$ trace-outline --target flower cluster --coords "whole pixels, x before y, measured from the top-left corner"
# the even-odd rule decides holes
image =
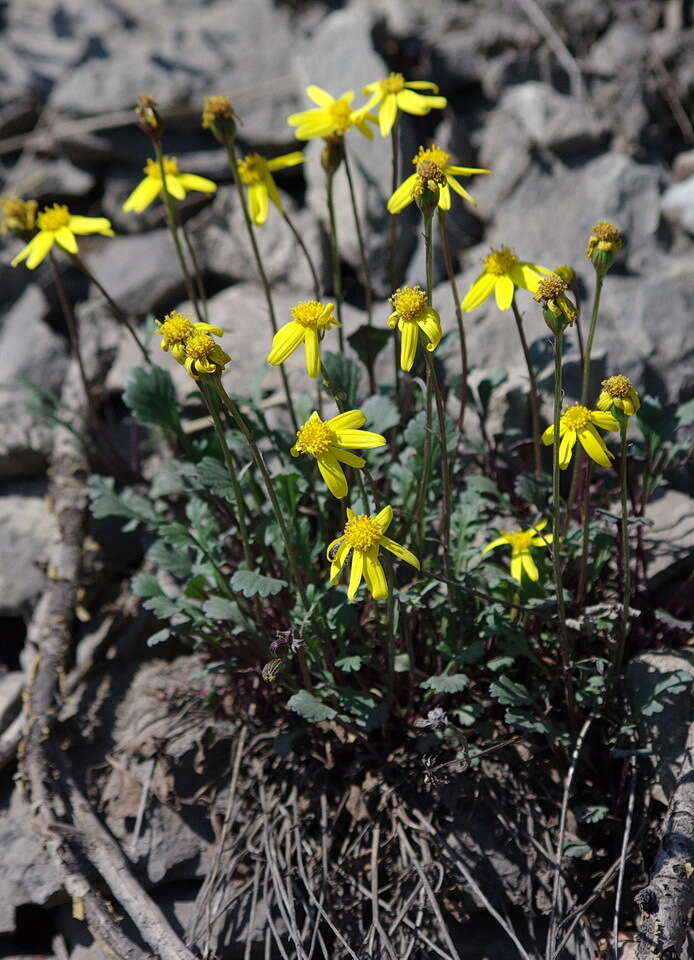
[[[181,172],[176,157],[165,156],[160,164],[157,159],[149,158],[143,169],[145,176],[124,202],[122,209],[126,212],[142,213],[158,197],[163,193],[165,184],[167,194],[179,201],[184,199],[189,191],[196,191],[208,194],[213,193],[217,190],[217,186],[212,180],[198,175]],[[162,179],[162,166],[164,171],[164,176]]]
[[[47,207],[35,217],[38,232],[20,252],[10,261],[13,267],[25,261],[28,269],[33,270],[48,256],[55,245],[70,254],[78,254],[77,235],[99,234],[113,238],[114,232],[107,218],[72,215],[66,205],[55,204],[51,207]],[[27,216],[28,211],[24,210],[22,215]],[[30,219],[26,219],[27,225]]]
[[[221,373],[231,358],[212,337],[221,337],[224,331],[220,327],[201,322],[195,323],[177,311],[173,311],[162,321],[157,320],[157,332],[161,338],[161,349],[170,352],[179,364],[183,365],[193,379],[197,379],[202,375],[215,375]]]
[[[318,377],[321,368],[320,353],[320,342],[326,331],[339,324],[334,315],[334,305],[330,303],[326,304],[313,300],[297,303],[291,310],[292,320],[281,327],[273,337],[272,346],[266,361],[275,366],[284,363],[293,352],[304,342],[306,353],[306,369],[309,377],[314,378]]]

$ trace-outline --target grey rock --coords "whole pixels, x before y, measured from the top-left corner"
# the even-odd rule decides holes
[[[18,714],[22,705],[21,698],[21,692],[25,683],[24,671],[16,670],[7,672],[0,677],[0,729],[5,730]]]
[[[29,163],[22,166],[22,180],[27,186],[24,192],[38,199],[40,203],[51,204],[55,201],[66,201],[83,197],[93,189],[96,183],[95,177],[64,159],[50,160],[35,157]]]
[[[665,217],[672,223],[681,226],[690,236],[694,236],[694,174],[678,183],[673,184],[666,190],[661,199],[661,209]]]
[[[47,391],[59,395],[67,367],[67,343],[43,321],[48,314],[48,306],[45,298],[37,286],[31,285],[5,316],[0,334],[0,476],[5,477],[32,475],[42,471],[51,446],[51,432],[49,426],[38,421],[26,408],[34,395],[31,389],[19,379],[23,377]]]
[[[31,903],[41,906],[51,907],[65,898],[58,873],[49,856],[39,842],[31,822],[31,808],[17,789],[12,789],[10,796],[5,790],[2,803],[3,812],[0,818],[0,842],[3,852],[3,868],[0,874],[0,934],[11,934],[15,927],[15,909],[22,904]]]
[[[694,553],[694,510],[691,496],[671,488],[661,492],[649,501],[646,511],[646,517],[652,525],[644,528],[643,537],[647,552],[649,578],[653,586],[668,579],[668,575],[680,568],[681,561],[691,558]]]
[[[684,151],[678,154],[673,161],[672,170],[673,179],[676,181],[684,180],[694,175],[694,149]]]
[[[159,309],[183,289],[183,284],[173,241],[167,229],[161,229],[132,236],[118,236],[105,240],[88,260],[90,269],[109,294],[121,308],[129,313],[142,316],[153,310]],[[95,290],[94,297],[99,298],[99,294]]]
[[[647,741],[652,745],[654,773],[651,796],[666,805],[675,786],[689,727],[693,718],[692,685],[690,681],[679,692],[662,694],[658,699],[663,709],[647,717],[641,716],[640,725]],[[625,681],[629,699],[636,704],[644,702],[652,697],[658,684],[669,674],[682,670],[694,680],[694,653],[689,650],[665,650],[642,652],[628,664],[625,673]]]
[[[610,152],[589,159],[567,164],[547,157],[547,164],[532,161],[526,170],[521,169],[528,161],[511,156],[519,146],[512,136],[507,144],[498,137],[499,129],[496,124],[484,135],[481,153],[482,165],[492,168],[494,175],[475,180],[475,193],[481,216],[493,222],[488,237],[490,245],[514,245],[520,257],[529,260],[535,258],[551,267],[565,262],[577,266],[583,259],[586,242],[594,222],[603,219],[613,221],[619,228],[627,241],[619,259],[632,273],[649,272],[662,257],[658,244],[660,170],[653,165],[638,163],[622,153]]]
[[[39,481],[30,483],[26,481],[19,485],[0,484],[0,616],[19,616],[28,614],[33,603],[41,593],[45,584],[45,575],[40,565],[45,558],[46,550],[56,531],[55,519],[45,498],[45,484]]]
[[[511,124],[519,126],[525,133],[530,148],[537,147],[549,149],[558,154],[564,154],[592,149],[604,142],[608,135],[607,126],[594,115],[588,104],[557,92],[546,83],[536,82],[527,82],[509,88],[503,96],[498,109],[508,115]]]

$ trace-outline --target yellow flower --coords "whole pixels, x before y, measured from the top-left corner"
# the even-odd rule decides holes
[[[210,179],[197,175],[180,172],[177,159],[173,157],[165,157],[163,162],[166,178],[166,185],[168,193],[177,200],[183,200],[189,191],[198,191],[204,193],[214,193],[218,186]],[[142,213],[162,192],[162,180],[160,167],[157,159],[149,158],[146,163],[144,169],[145,177],[125,201],[122,209],[126,212]]]
[[[229,98],[223,95],[212,95],[205,98],[201,120],[201,124],[204,129],[211,129],[218,124],[231,121],[234,123],[239,119]]]
[[[55,243],[68,253],[75,254],[79,251],[75,235],[99,234],[110,237],[114,236],[110,221],[106,219],[72,215],[67,206],[55,204],[51,207],[46,207],[37,217],[37,224],[39,231],[10,263],[13,267],[25,260],[27,268],[32,270],[38,266],[50,252]]]
[[[611,466],[610,459],[614,459],[614,455],[608,450],[601,435],[597,433],[596,426],[606,430],[618,430],[619,426],[617,421],[611,413],[591,410],[579,404],[575,404],[560,416],[560,434],[559,465],[562,470],[568,467],[576,441],[580,441],[581,445],[590,458],[600,465],[606,467]],[[545,445],[551,445],[554,441],[554,426],[550,425],[543,433],[542,440]]]
[[[210,333],[220,336],[223,331],[219,328],[195,324],[194,327],[205,326],[209,328],[209,332],[195,331],[185,342],[183,346],[185,354],[183,364],[190,375],[193,379],[198,379],[201,374],[212,375],[222,372],[226,364],[230,362],[231,358],[213,338]]]
[[[532,581],[539,581],[539,572],[530,551],[530,547],[547,547],[552,541],[552,535],[539,534],[547,525],[547,520],[542,520],[535,526],[524,531],[510,531],[502,530],[500,536],[486,545],[481,551],[482,555],[499,546],[510,545],[512,549],[511,560],[511,576],[521,584],[524,572]]]
[[[179,364],[183,365],[186,360],[185,345],[189,338],[196,334],[205,333],[222,336],[223,332],[222,328],[206,323],[194,323],[184,315],[175,310],[165,316],[164,321],[155,320],[158,326],[157,333],[162,337],[160,346],[163,351],[170,351]]]
[[[239,180],[248,187],[248,205],[251,218],[254,224],[260,226],[264,224],[268,216],[269,200],[271,200],[279,210],[283,211],[283,204],[272,174],[273,172],[302,163],[305,158],[303,152],[297,151],[268,160],[256,153],[248,155],[239,163],[238,168]]]
[[[317,378],[320,372],[320,340],[327,329],[340,325],[334,316],[334,307],[333,303],[323,304],[314,300],[299,302],[291,309],[292,319],[274,334],[271,350],[267,358],[268,363],[276,366],[281,364],[304,342],[306,350],[306,367],[309,378]]]
[[[354,468],[363,468],[366,460],[348,451],[352,449],[363,449],[379,447],[386,444],[386,440],[382,435],[360,429],[366,421],[365,415],[359,410],[351,410],[342,413],[326,421],[322,421],[318,413],[314,411],[297,432],[297,441],[291,449],[291,454],[295,457],[303,453],[313,456],[317,461],[318,467],[331,493],[338,498],[344,498],[348,492],[348,487],[341,463]]]
[[[366,85],[363,89],[364,96],[371,93],[371,97],[363,109],[367,111],[380,104],[378,116],[380,131],[383,137],[387,137],[395,124],[399,110],[407,113],[421,116],[426,115],[433,109],[444,109],[447,104],[446,98],[439,96],[422,95],[413,91],[420,90],[431,90],[438,95],[438,85],[427,81],[406,81],[401,73],[391,73],[387,77]]]
[[[512,249],[506,246],[496,249],[491,249],[489,255],[483,259],[484,270],[471,285],[461,304],[463,310],[469,312],[483,303],[494,290],[497,305],[502,311],[510,308],[515,288],[520,287],[534,293],[542,274],[549,274],[551,271],[537,264],[521,261]]]
[[[457,182],[456,177],[491,173],[488,169],[454,166],[449,164],[451,155],[436,145],[427,148],[421,147],[412,162],[416,169],[415,173],[410,176],[397,188],[388,201],[387,208],[390,213],[395,214],[400,212],[419,196],[425,189],[438,190],[438,207],[447,212],[451,207],[451,188],[475,207],[474,198]]]
[[[418,570],[420,566],[418,559],[408,550],[384,535],[392,520],[393,512],[391,506],[387,506],[375,515],[355,515],[351,509],[347,509],[347,521],[343,533],[327,547],[327,557],[331,564],[330,571],[330,581],[334,586],[338,581],[339,575],[351,550],[352,554],[351,567],[347,596],[353,600],[363,577],[373,598],[377,600],[386,598],[390,593],[385,573],[378,557],[379,547],[383,547]]]
[[[575,322],[577,314],[576,307],[566,294],[568,285],[564,278],[558,274],[551,273],[539,279],[533,299],[537,302],[542,304],[544,320],[556,336],[567,326]]]
[[[36,201],[26,201],[11,195],[0,196],[0,234],[11,232],[19,234],[30,233],[35,229],[37,205]]]
[[[420,331],[429,339],[425,349],[432,351],[436,349],[442,337],[442,332],[439,314],[428,304],[426,292],[418,285],[409,287],[405,286],[400,288],[389,298],[394,310],[388,318],[388,324],[391,329],[398,327],[401,337],[400,363],[403,370],[408,371],[412,368],[416,355],[417,345],[420,339]]]
[[[632,416],[640,409],[640,399],[629,378],[623,375],[617,375],[602,381],[602,389],[596,404],[599,410],[606,411],[610,410],[613,405],[619,409],[627,416]]]
[[[306,140],[334,135],[343,136],[350,127],[354,126],[365,136],[370,139],[374,136],[367,122],[377,123],[376,118],[364,109],[354,110],[350,106],[354,97],[354,91],[346,92],[336,99],[326,91],[315,85],[311,85],[306,88],[307,95],[318,107],[290,115],[287,121],[290,126],[296,127],[295,135],[298,140]]]

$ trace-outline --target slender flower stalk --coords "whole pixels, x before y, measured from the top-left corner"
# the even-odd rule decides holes
[[[460,298],[458,292],[449,240],[446,212],[439,208],[438,214],[441,231],[443,254],[454,303],[454,308],[459,334],[459,339],[461,358],[461,389],[460,406],[457,423],[458,435],[462,434],[467,402],[469,368],[466,341]]]
[[[315,265],[307,247],[304,241],[292,220],[284,208],[281,211],[282,217],[292,233],[305,258],[311,273],[314,290],[315,299],[319,301],[321,298],[321,285]]]
[[[153,139],[153,144],[161,178],[161,191],[163,195],[168,227],[173,240],[187,294],[199,320],[203,322],[203,316],[193,282],[187,265],[178,233],[177,222],[177,210],[175,201],[170,191],[170,186],[165,165],[165,160],[159,139]]]
[[[250,549],[246,509],[242,491],[238,480],[236,463],[235,465],[232,453],[227,444],[219,409],[219,402],[216,392],[210,389],[207,383],[203,380],[199,380],[198,385],[201,395],[213,421],[215,432],[223,454],[225,464],[234,493],[236,504],[236,517],[244,555],[244,559],[249,569],[253,569],[253,559]]]
[[[631,573],[630,558],[629,525],[628,480],[627,436],[628,418],[623,414],[619,417],[620,429],[620,489],[621,511],[621,544],[623,583],[623,600],[621,613],[619,634],[613,668],[614,677],[618,676],[622,666],[629,624],[631,596]]]
[[[201,305],[201,310],[203,319],[206,323],[209,315],[207,294],[202,270],[193,244],[187,227],[181,215],[178,205],[176,205],[176,213],[177,223],[180,228],[193,270],[193,274],[196,285],[198,295]]]
[[[372,290],[371,277],[366,250],[353,177],[346,144],[343,145],[343,154],[344,166],[349,188],[350,199],[357,236],[359,249],[365,295],[365,301],[368,325],[372,326]],[[375,393],[375,383],[370,387]],[[370,370],[371,380],[374,374]]]
[[[541,446],[540,441],[541,432],[540,425],[539,396],[536,377],[523,326],[522,318],[517,305],[514,293],[511,303],[511,307],[516,324],[529,376],[529,395],[531,416],[535,472],[537,477],[542,476]]]
[[[295,557],[294,547],[291,541],[287,525],[273,483],[261,452],[243,416],[237,406],[227,393],[219,376],[214,376],[211,380],[212,387],[243,435],[250,449],[257,468],[260,474],[278,524],[284,545],[286,557],[292,578],[298,591],[305,610],[309,611],[309,604],[305,589]]]
[[[151,358],[149,352],[138,335],[127,314],[113,299],[78,254],[73,254],[72,259],[75,264],[95,286],[105,299],[113,311],[118,320],[122,322],[126,327],[140,351],[146,363],[151,364]]]
[[[73,313],[68,301],[63,282],[53,251],[51,250],[48,255],[62,313],[67,327],[74,358],[77,364],[87,403],[87,407],[91,421],[96,421],[96,411],[94,399],[86,372],[81,351],[78,327]]]
[[[238,170],[238,163],[235,146],[235,138],[231,126],[220,127],[221,140],[225,148],[237,191],[247,233],[252,249],[259,277],[261,281],[268,309],[273,335],[277,333],[278,327],[271,289],[263,264],[247,205],[244,196],[243,187]],[[298,430],[298,424],[287,373],[282,365],[280,371],[284,388],[289,414],[294,430]]]
[[[433,379],[427,366],[426,395],[426,413],[422,468],[415,508],[415,514],[417,522],[417,533],[418,553],[423,554],[425,519],[425,511],[432,455],[431,438],[432,424]],[[432,236],[433,210],[424,210],[423,211],[424,224],[427,302],[431,307],[433,288],[433,251]]]
[[[429,352],[424,350],[425,361],[427,366],[427,380],[431,380],[436,406],[440,438],[443,497],[441,523],[441,532],[443,552],[443,563],[445,576],[450,576],[449,562],[450,544],[451,497],[451,475],[448,455],[445,418],[445,407],[433,360]]]
[[[389,290],[395,290],[397,281],[396,270],[397,216],[389,213],[388,238],[388,264]],[[399,115],[397,115],[391,131],[391,195],[397,188],[399,177],[400,142],[400,132]],[[397,343],[394,338],[393,345],[394,375],[394,391],[397,399],[399,392],[399,381],[400,373]]]
[[[326,174],[326,197],[329,216],[331,257],[332,267],[333,293],[335,299],[338,324],[338,338],[340,351],[344,353],[344,336],[342,322],[343,285],[337,226],[334,203],[333,183],[334,173],[329,171]]]

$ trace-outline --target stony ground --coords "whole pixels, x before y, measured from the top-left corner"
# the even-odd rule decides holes
[[[591,290],[592,270],[582,256],[590,226],[598,219],[613,219],[627,237],[624,253],[609,276],[595,352],[597,371],[628,373],[642,390],[680,401],[694,396],[691,325],[694,308],[694,35],[691,5],[680,0],[536,1],[356,0],[346,4],[267,0],[151,1],[9,0],[0,5],[0,156],[4,191],[70,204],[75,212],[111,217],[118,237],[83,242],[88,264],[116,300],[140,319],[181,306],[185,296],[160,210],[137,217],[121,213],[121,204],[139,178],[149,147],[128,113],[138,93],[149,92],[172,114],[167,126],[166,151],[178,155],[182,169],[216,178],[222,187],[210,203],[193,195],[185,208],[212,294],[210,319],[228,331],[224,344],[235,359],[227,374],[236,393],[277,382],[264,366],[270,330],[222,152],[199,126],[200,103],[206,93],[228,93],[242,119],[243,150],[282,152],[297,148],[285,116],[306,105],[302,89],[311,81],[339,95],[394,70],[438,82],[450,105],[446,113],[403,125],[403,156],[409,160],[421,140],[433,139],[451,150],[461,164],[490,167],[494,175],[474,182],[477,210],[458,208],[452,220],[459,289],[466,290],[490,245],[511,244],[523,258],[552,266],[569,262]],[[24,629],[43,584],[42,556],[52,525],[44,497],[51,430],[26,407],[33,393],[27,380],[59,395],[68,360],[67,340],[49,267],[31,272],[8,265],[19,244],[5,236],[0,261],[0,624],[3,638],[0,704],[15,701]],[[24,934],[34,926],[32,906],[54,906],[61,887],[31,835],[25,810],[6,770],[0,821],[0,939]],[[352,155],[367,232],[376,301],[375,322],[383,326],[387,312],[385,203],[390,183],[390,146],[379,138],[368,144],[354,139]],[[524,370],[509,319],[490,302],[468,318],[469,351],[476,374],[505,367],[510,376],[493,420],[498,430],[517,420],[514,392],[524,381]],[[308,162],[282,178],[286,204],[328,279],[323,179],[315,145],[307,146]],[[310,277],[281,221],[273,220],[259,235],[281,316],[292,302],[311,295]],[[691,504],[684,485],[653,505],[653,540],[667,529],[675,551],[658,557],[654,572],[661,573],[692,544]],[[189,842],[162,848],[149,870],[152,884],[193,878],[200,865],[200,838],[191,827]],[[400,219],[400,278],[421,282],[424,250],[412,216]],[[84,324],[105,316],[100,296],[69,269],[64,277]],[[358,271],[358,250],[344,183],[338,186],[342,255],[354,274]],[[114,329],[115,361],[106,386],[116,401],[137,356]],[[453,312],[440,265],[437,298],[445,327],[453,325]],[[364,321],[363,305],[355,295],[347,313],[348,334]],[[538,310],[525,311],[530,341],[545,334]],[[74,956],[87,957],[70,925],[68,908],[61,908]],[[291,374],[303,390],[300,365]]]

